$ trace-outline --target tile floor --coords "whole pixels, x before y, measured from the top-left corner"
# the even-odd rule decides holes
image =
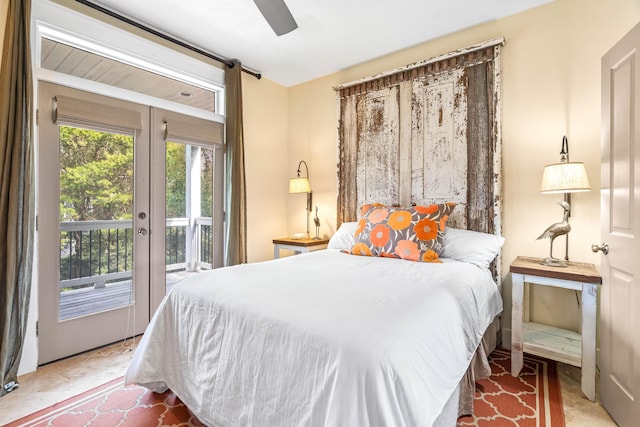
[[[134,340],[129,340],[41,367],[34,373],[28,374],[19,378],[20,388],[0,399],[0,426],[26,415],[123,375],[138,342]],[[580,369],[559,363],[559,370],[566,423],[566,427],[594,427],[617,426],[598,402],[591,402],[582,395],[580,388]]]

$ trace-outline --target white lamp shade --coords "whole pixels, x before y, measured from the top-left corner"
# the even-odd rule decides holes
[[[289,185],[289,193],[308,193],[312,192],[308,178],[291,178]]]
[[[563,163],[558,163],[545,166],[542,179],[540,192],[544,193],[560,193],[583,192],[590,190],[590,185],[584,164],[580,162],[565,162]]]

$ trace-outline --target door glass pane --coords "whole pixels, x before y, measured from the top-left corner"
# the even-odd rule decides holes
[[[59,176],[60,200],[60,277],[59,284],[60,294],[59,319],[66,320],[133,304],[133,285],[132,281],[133,251],[132,219],[133,211],[133,180],[134,138],[131,136],[60,125],[59,140],[60,170]]]
[[[176,283],[188,276],[213,267],[213,234],[212,223],[213,201],[213,180],[214,150],[211,148],[168,141],[166,145],[166,176],[165,199],[166,216],[165,243],[166,293],[170,291]]]

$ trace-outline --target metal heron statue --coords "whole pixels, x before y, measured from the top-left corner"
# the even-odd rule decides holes
[[[542,261],[541,264],[549,266],[560,267],[566,267],[565,261],[553,257],[553,243],[555,238],[559,236],[568,234],[572,228],[568,220],[570,212],[570,207],[569,203],[562,201],[556,201],[564,210],[563,221],[550,225],[536,240],[550,238],[550,255]]]

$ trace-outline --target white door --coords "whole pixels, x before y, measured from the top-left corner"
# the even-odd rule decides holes
[[[602,242],[608,245],[609,253],[601,255],[601,270],[603,281],[601,297],[601,402],[614,420],[622,427],[638,425],[640,417],[640,204],[640,64],[638,57],[640,50],[640,25],[637,25],[602,58],[602,177],[601,200]]]
[[[143,333],[152,315],[167,292],[185,277],[223,265],[223,122],[202,119],[43,82],[39,86],[39,211],[38,215],[39,287],[39,365]]]
[[[152,163],[151,188],[152,196],[151,248],[151,313],[155,312],[163,297],[179,282],[189,276],[223,265],[223,187],[224,177],[223,124],[156,108],[151,108],[152,143],[151,152]]]
[[[134,104],[44,82],[39,84],[38,123],[39,127],[38,244],[39,316],[38,323],[39,365],[142,333],[149,321],[149,203],[149,107]]]

